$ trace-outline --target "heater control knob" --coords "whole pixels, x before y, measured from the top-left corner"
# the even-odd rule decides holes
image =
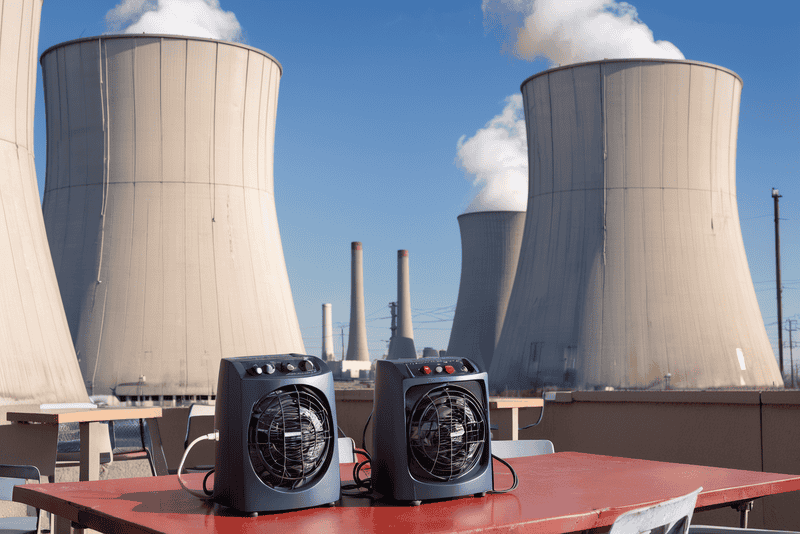
[[[443,372],[443,368],[441,366],[437,366],[435,369],[436,374],[437,373],[439,373]]]
[[[274,365],[270,363],[268,363],[263,366],[263,371],[267,374],[273,374],[276,370]]]
[[[311,361],[307,360],[302,360],[299,364],[301,370],[304,371],[313,371],[314,369],[314,365]]]
[[[431,368],[428,366],[426,365],[421,368],[421,372],[426,375],[431,374]]]
[[[461,371],[464,372],[468,372],[468,370],[467,366],[463,365],[462,364]]]
[[[248,374],[255,376],[262,374],[262,369],[258,365],[254,365],[249,369],[247,370]]]
[[[451,365],[446,365],[445,367],[445,371],[449,374],[451,374],[455,373],[455,368]]]
[[[283,365],[283,371],[286,372],[291,372],[295,370],[295,365],[289,362],[285,362]]]

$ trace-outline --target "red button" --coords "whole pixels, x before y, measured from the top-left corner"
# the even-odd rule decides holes
[[[449,374],[453,374],[455,371],[454,367],[450,365],[446,365],[445,367],[445,371]]]
[[[427,366],[423,366],[421,370],[426,375],[431,373],[431,369],[430,367],[426,365]]]

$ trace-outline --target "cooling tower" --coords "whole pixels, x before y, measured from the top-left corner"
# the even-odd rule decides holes
[[[42,55],[47,121],[47,167],[43,214],[64,304],[87,389],[95,394],[142,395],[215,395],[220,358],[246,355],[305,352],[284,261],[273,192],[273,148],[280,66],[269,54],[247,46],[204,39],[153,35],[118,35],[75,40],[52,47]]]
[[[741,236],[735,188],[736,141],[742,81],[733,71],[694,61],[620,60],[585,63],[549,70],[529,78],[522,84],[528,139],[530,184],[527,214],[518,267],[502,331],[490,369],[492,389],[524,389],[544,384],[583,388],[663,388],[666,374],[672,388],[703,388],[783,385],[757,303]]]
[[[322,304],[322,350],[321,359],[328,361],[334,361],[333,341],[332,320],[331,310],[332,306],[330,303]]]
[[[363,262],[362,244],[358,242],[351,242],[351,301],[349,334],[346,360],[369,361],[369,354],[367,342],[364,299]]]
[[[456,307],[447,354],[457,357],[465,357],[476,363],[481,370],[488,370],[504,321],[509,298],[515,277],[526,216],[525,212],[511,211],[491,211],[461,214],[458,218],[461,233],[462,253],[461,279]]]
[[[66,402],[89,402],[77,362],[62,304],[42,219],[33,152],[33,137],[37,50],[42,0],[0,0],[0,274],[0,345],[4,354],[0,358],[0,404],[32,404]]]
[[[387,359],[416,358],[411,311],[409,273],[409,259],[407,250],[398,250],[397,279],[397,329],[389,344]]]

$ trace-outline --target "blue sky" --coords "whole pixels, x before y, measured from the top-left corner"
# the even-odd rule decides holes
[[[246,44],[266,51],[282,63],[275,150],[275,197],[287,267],[307,352],[318,355],[321,345],[321,303],[332,302],[336,353],[341,353],[341,326],[346,344],[349,318],[350,241],[363,241],[366,308],[370,354],[374,359],[385,352],[389,336],[388,303],[396,299],[396,250],[409,249],[416,347],[446,348],[459,285],[461,245],[457,220],[478,190],[456,161],[459,138],[472,136],[503,110],[507,96],[518,94],[520,82],[550,65],[544,60],[526,61],[504,50],[502,32],[485,27],[480,0],[333,2],[290,0],[221,0],[222,9],[236,14]],[[737,72],[744,80],[739,128],[737,170],[738,200],[745,246],[762,313],[773,347],[777,347],[772,186],[781,191],[781,235],[785,317],[800,320],[800,74],[800,2],[789,0],[748,4],[741,9],[726,1],[640,0],[632,2],[656,39],[671,41],[687,58],[717,64]],[[105,14],[117,5],[117,1],[84,0],[80,3],[44,0],[39,51],[64,41],[106,32]],[[39,187],[42,192],[45,172],[45,118],[40,75],[38,80],[35,134]]]

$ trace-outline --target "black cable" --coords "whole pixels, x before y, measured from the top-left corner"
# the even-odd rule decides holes
[[[367,459],[360,462],[356,462],[353,469],[353,477],[354,483],[350,484],[343,484],[341,487],[343,495],[355,497],[365,497],[372,498],[372,488],[371,477],[364,479],[360,479],[360,472],[365,466],[371,463],[371,456],[364,450],[354,449],[354,453],[360,454]]]
[[[372,417],[374,409],[370,412],[370,413],[364,427],[362,435],[362,449],[366,451],[365,441],[366,431]]]
[[[206,488],[206,484],[209,477],[212,473],[214,473],[215,469],[210,469],[206,474],[203,480],[203,490],[205,494],[209,496],[213,495],[213,490],[209,490]]]
[[[493,490],[488,493],[498,494],[507,493],[517,488],[518,484],[518,478],[516,473],[512,466],[503,459],[492,454],[492,458],[497,460],[504,464],[510,471],[512,475],[513,479],[513,483],[511,487],[507,489],[501,490],[495,490],[493,481]]]

